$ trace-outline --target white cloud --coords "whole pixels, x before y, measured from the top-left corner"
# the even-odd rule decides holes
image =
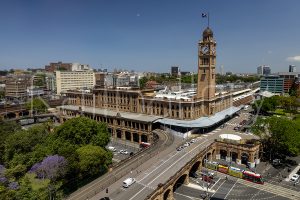
[[[300,56],[295,56],[291,57],[289,57],[285,60],[292,62],[300,62]]]

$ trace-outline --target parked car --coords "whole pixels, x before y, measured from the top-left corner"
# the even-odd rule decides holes
[[[114,152],[115,150],[116,152],[116,148],[112,146],[109,146],[108,149],[109,150]]]
[[[299,179],[300,175],[296,174],[295,174],[291,177],[290,181],[294,182],[295,183],[299,181]]]
[[[193,139],[189,142],[192,143],[197,142],[195,141],[197,140]]]
[[[99,200],[110,200],[110,198],[108,197],[104,197]]]
[[[130,153],[126,150],[123,150],[122,154],[128,155]]]
[[[177,151],[181,151],[182,149],[181,145],[180,147],[177,147],[176,149]]]

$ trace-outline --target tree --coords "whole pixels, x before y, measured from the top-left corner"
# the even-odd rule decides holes
[[[38,98],[35,98],[30,101],[26,103],[25,108],[26,106],[26,109],[30,110],[36,113],[44,113],[46,112],[48,107],[43,100],[42,100]]]
[[[101,122],[97,122],[94,120],[84,117],[76,117],[78,118],[73,118],[67,121],[56,129],[55,132],[55,136],[63,141],[68,141],[72,144],[74,144],[80,146],[91,144],[102,147],[106,146],[109,141],[109,132],[108,132],[106,124]]]
[[[32,167],[30,171],[36,173],[38,177],[43,179],[47,178],[53,181],[57,180],[57,179],[62,177],[65,175],[67,167],[67,162],[65,158],[61,156],[57,155],[52,155],[54,156],[49,156],[44,159],[41,163],[37,163],[34,165]]]
[[[4,154],[5,142],[6,138],[15,132],[21,130],[21,126],[15,122],[13,121],[0,121],[0,142],[1,140],[0,147],[0,163],[4,163]]]
[[[277,155],[298,155],[300,152],[300,125],[295,121],[289,119],[285,117],[278,117],[272,116],[274,117],[264,118],[266,119],[258,118],[257,122],[252,126],[252,130],[255,134],[260,136],[262,141],[263,147],[266,153],[271,158]]]
[[[93,176],[98,174],[101,172],[101,168],[106,170],[108,166],[111,162],[112,156],[111,152],[109,152],[98,146],[88,145],[79,148],[77,151],[79,158],[79,167],[82,173],[88,173]]]
[[[4,162],[7,166],[12,167],[13,167],[19,164],[23,164],[27,166],[28,167],[32,165],[32,163],[27,162],[31,159],[31,155],[35,146],[39,144],[43,144],[47,137],[49,132],[48,131],[43,124],[38,126],[35,126],[27,130],[22,130],[18,131],[15,133],[10,135],[6,138],[4,146],[5,146],[4,153]]]

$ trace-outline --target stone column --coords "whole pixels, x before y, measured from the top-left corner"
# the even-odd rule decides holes
[[[242,154],[241,150],[238,150],[238,155],[236,161],[237,164],[240,165],[241,165],[241,154]]]
[[[122,140],[126,140],[125,133],[122,129],[121,132],[122,138],[121,136]]]

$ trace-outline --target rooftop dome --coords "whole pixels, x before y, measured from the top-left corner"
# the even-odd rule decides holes
[[[213,37],[213,31],[208,27],[204,30],[203,35],[203,37],[208,37],[209,36]]]

